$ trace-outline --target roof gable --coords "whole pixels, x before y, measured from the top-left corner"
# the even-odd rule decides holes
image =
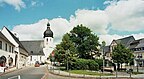
[[[7,42],[14,46],[14,45],[2,34],[0,30],[0,38],[1,38]]]
[[[125,46],[125,47],[129,47],[130,44],[134,41],[135,41],[135,38],[133,36],[129,36],[129,37],[122,38],[117,40],[115,40],[117,44],[121,44]]]
[[[4,26],[2,30],[2,32],[5,27],[5,29],[13,39],[19,46],[21,48],[27,52],[28,53],[27,51],[23,46],[17,37],[8,29]]]

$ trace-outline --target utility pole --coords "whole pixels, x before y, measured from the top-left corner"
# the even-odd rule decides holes
[[[103,73],[104,71],[105,62],[104,51],[104,46],[103,48]]]
[[[106,44],[104,40],[102,43],[102,47],[103,59],[103,73],[104,71],[105,62],[105,58],[104,55],[105,57],[104,52],[104,48]]]

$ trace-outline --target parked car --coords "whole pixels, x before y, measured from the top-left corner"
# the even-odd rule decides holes
[[[40,65],[39,61],[36,61],[35,63],[35,67],[39,67]]]

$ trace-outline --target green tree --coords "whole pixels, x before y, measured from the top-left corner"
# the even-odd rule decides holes
[[[75,52],[76,51],[73,43],[70,39],[70,37],[68,33],[67,33],[63,36],[62,41],[60,44],[56,45],[57,56],[56,54],[55,57],[57,61],[58,59],[60,63],[64,63],[67,69],[67,63],[69,66],[70,69],[70,65],[74,63],[73,62],[76,56],[77,56]]]
[[[56,62],[64,63],[65,57],[66,59],[65,55],[65,51],[61,45],[59,43],[57,46],[56,44],[56,49],[54,50],[55,54],[54,57]],[[51,56],[50,54],[51,58],[53,57]]]
[[[71,39],[74,44],[74,46],[75,46],[77,51],[76,51],[78,55],[79,58],[92,59],[94,55],[95,55],[99,52],[98,51],[97,47],[99,46],[99,41],[98,43],[99,38],[94,34],[92,32],[89,28],[86,27],[81,24],[82,25],[78,25],[78,26],[73,28],[70,32],[69,34]]]
[[[134,56],[131,51],[121,44],[118,44],[114,49],[112,53],[112,58],[114,63],[117,63],[118,69],[120,69],[120,63],[122,68],[122,64],[125,63],[130,63],[131,61],[134,57]]]

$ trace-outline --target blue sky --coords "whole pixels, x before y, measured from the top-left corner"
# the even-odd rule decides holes
[[[68,19],[69,19],[70,16],[75,13],[76,10],[81,9],[103,9],[106,7],[103,4],[105,0],[84,0],[86,1],[80,0],[26,0],[22,1],[25,2],[26,7],[21,9],[20,11],[15,10],[14,7],[15,6],[9,5],[6,3],[2,3],[3,5],[4,6],[0,7],[1,11],[0,16],[0,26],[4,26],[5,25],[10,27],[11,28],[16,25],[21,24],[27,24],[36,22],[41,19],[45,18],[52,19],[58,17],[62,17]]]
[[[46,25],[48,21],[49,21],[51,25],[51,29],[54,31],[55,39],[56,42],[60,41],[60,40],[65,33],[69,31],[75,26],[79,24],[82,24],[90,28],[95,33],[99,35],[100,41],[100,42],[104,40],[105,41],[109,44],[113,39],[116,39],[132,35],[137,39],[144,38],[144,1],[142,0],[0,0],[0,30],[3,26],[7,26],[10,30],[19,34],[20,40],[25,40],[42,39],[42,35],[44,30],[46,29]]]

